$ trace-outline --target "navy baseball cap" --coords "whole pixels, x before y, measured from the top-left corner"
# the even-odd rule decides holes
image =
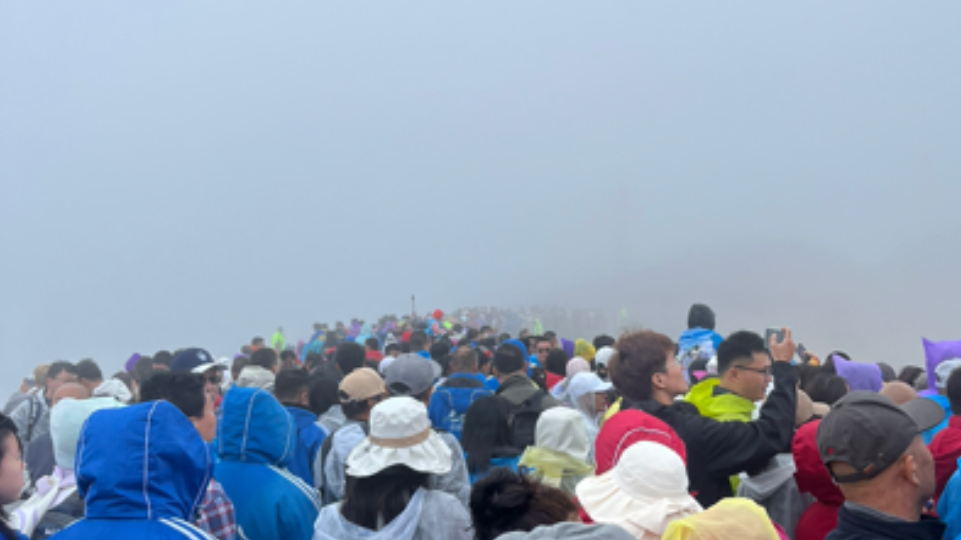
[[[191,348],[180,351],[173,359],[170,366],[170,371],[175,372],[187,372],[201,374],[212,368],[224,368],[224,366],[216,362],[209,352],[200,348]]]

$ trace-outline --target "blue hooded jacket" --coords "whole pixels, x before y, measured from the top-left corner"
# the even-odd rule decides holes
[[[318,417],[310,411],[295,405],[287,405],[286,409],[294,421],[297,435],[296,443],[288,466],[289,471],[311,486],[315,485],[312,471],[312,467],[317,454],[327,434],[317,424]]]
[[[319,503],[313,489],[284,468],[293,453],[296,440],[294,422],[282,405],[269,393],[259,388],[234,387],[226,394],[222,406],[222,417],[218,425],[217,450],[220,459],[215,468],[215,475],[234,504],[238,525],[238,535],[251,540],[311,540],[313,533],[313,524],[319,514]]]
[[[473,402],[482,397],[493,395],[493,391],[486,386],[486,379],[481,374],[470,374],[458,373],[450,376],[447,381],[464,378],[476,381],[481,387],[451,387],[444,385],[437,387],[432,394],[428,408],[428,415],[435,429],[449,432],[460,441],[464,417],[468,409]]]
[[[147,538],[161,540],[205,540],[211,537],[191,524],[211,477],[212,462],[206,445],[193,425],[179,409],[165,401],[156,401],[123,408],[96,411],[87,421],[80,435],[76,456],[76,474],[79,493],[85,498],[87,516],[50,538],[59,540],[90,539],[118,539]]]

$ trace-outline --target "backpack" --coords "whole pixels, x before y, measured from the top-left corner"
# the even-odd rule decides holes
[[[437,388],[432,396],[429,411],[432,423],[435,429],[451,433],[460,442],[463,427],[464,418],[469,407],[479,398],[493,395],[493,391],[485,387],[477,388],[454,388],[441,386]]]
[[[323,476],[326,464],[327,457],[332,449],[332,444],[335,434],[342,429],[354,424],[354,422],[345,424],[331,432],[323,441],[319,450],[320,468],[320,475]],[[326,487],[326,479],[324,479],[323,487],[320,491],[319,496],[323,505],[326,505],[335,502],[328,494],[328,490]],[[369,424],[366,422],[355,422],[361,426],[365,435],[369,435]]]
[[[543,411],[541,405],[544,398],[547,394],[543,389],[539,389],[527,399],[517,405],[511,404],[512,414],[512,420],[511,424],[512,434],[512,443],[514,447],[522,450],[534,445],[535,441],[536,425],[540,416]]]
[[[80,496],[79,492],[75,492],[59,504],[46,512],[34,530],[31,536],[31,540],[45,540],[66,528],[85,516],[85,506],[84,501]]]

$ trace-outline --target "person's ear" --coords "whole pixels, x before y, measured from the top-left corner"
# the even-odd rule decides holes
[[[656,388],[661,389],[665,388],[666,382],[665,383],[666,374],[661,372],[657,372],[652,375],[651,379],[652,385]]]
[[[903,469],[905,477],[908,481],[916,485],[920,485],[920,481],[919,468],[917,460],[914,455],[908,454],[903,457],[904,461]]]

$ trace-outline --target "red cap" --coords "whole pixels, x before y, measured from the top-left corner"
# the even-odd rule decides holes
[[[595,442],[596,474],[601,475],[614,467],[624,451],[633,444],[642,441],[656,442],[664,445],[677,453],[686,464],[686,449],[684,443],[671,427],[662,421],[646,413],[636,410],[622,410],[604,422]]]

